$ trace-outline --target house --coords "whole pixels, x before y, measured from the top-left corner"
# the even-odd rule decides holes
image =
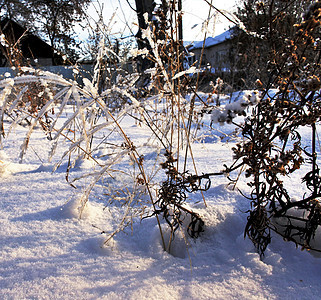
[[[197,42],[189,48],[189,52],[192,53],[192,63],[197,62],[197,67],[200,61],[201,63],[201,67],[210,67],[212,73],[229,71],[232,67],[234,56],[233,51],[235,43],[235,39],[237,35],[237,28],[233,27],[219,35],[214,37],[209,37],[204,41]]]
[[[0,21],[0,67],[10,66],[13,60],[19,60],[19,65],[34,65],[41,66],[56,65],[62,62],[61,56],[56,54],[52,47],[36,35],[30,32],[25,28],[16,22],[7,18],[5,18]]]

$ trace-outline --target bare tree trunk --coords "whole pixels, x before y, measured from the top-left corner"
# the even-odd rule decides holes
[[[147,29],[148,25],[148,23],[146,23],[144,15],[147,13],[148,17],[147,19],[149,23],[152,19],[152,14],[156,5],[154,1],[155,0],[135,0],[136,6],[136,10],[138,21],[139,29],[136,35],[137,42],[138,46],[139,49],[143,49],[146,48],[150,50],[150,47],[149,42],[142,38],[142,29]],[[146,58],[140,60],[140,66],[139,71],[143,72],[145,70],[150,67],[151,67],[151,61]]]
[[[182,10],[182,0],[162,0],[160,7],[157,13],[160,19],[155,26],[155,34],[157,39],[165,39],[168,21],[166,17],[169,17],[169,29],[171,32],[170,36],[173,42],[172,47],[173,54],[176,56],[177,63],[179,64],[179,69],[182,70],[183,68],[184,53],[183,42]],[[136,35],[137,43],[139,49],[145,49],[151,50],[148,41],[142,38],[142,30],[146,29],[150,25],[147,23],[153,22],[153,13],[156,5],[154,0],[135,0],[137,17],[138,19],[139,29]],[[147,69],[153,67],[154,63],[147,58],[140,58],[138,62],[138,71],[142,73]],[[170,16],[168,16],[168,12],[170,12]],[[147,13],[147,20],[145,19],[146,15]]]

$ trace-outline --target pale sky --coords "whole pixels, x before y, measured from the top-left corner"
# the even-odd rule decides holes
[[[137,25],[133,24],[137,22],[136,14],[130,7],[126,0],[101,0],[97,1],[93,1],[92,7],[88,10],[88,13],[92,18],[97,19],[97,14],[94,6],[99,10],[98,1],[103,7],[104,22],[108,24],[115,11],[116,13],[112,20],[111,28],[111,33],[123,32],[123,36],[130,35],[130,31],[128,27],[130,27],[135,34],[137,31]],[[202,32],[202,26],[209,13],[209,5],[203,0],[183,0],[182,4],[184,13],[183,18],[183,33],[185,41],[198,41],[204,39],[204,29]],[[232,24],[222,16],[212,9],[210,23],[209,23],[207,36],[214,36],[219,34],[228,29]],[[227,13],[235,11],[235,4],[236,0],[212,0],[213,5]],[[132,7],[135,8],[135,0],[128,0]]]

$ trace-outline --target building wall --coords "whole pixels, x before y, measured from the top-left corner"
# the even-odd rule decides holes
[[[228,56],[231,49],[232,45],[230,41],[226,41],[226,42],[215,45],[211,47],[205,48],[204,47],[202,62],[202,66],[208,66],[208,65],[212,68],[216,70],[228,69],[230,68],[230,64]],[[193,58],[193,62],[198,61],[199,63],[202,50],[203,49],[194,49],[190,51],[194,54]]]

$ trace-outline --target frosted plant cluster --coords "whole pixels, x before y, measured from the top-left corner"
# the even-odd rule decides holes
[[[211,117],[212,123],[218,123],[222,125],[225,123],[229,123],[237,116],[241,115],[245,115],[245,110],[250,106],[252,106],[259,102],[260,98],[260,93],[257,91],[244,91],[244,92],[241,98],[234,102],[227,104],[223,107],[218,107],[214,110],[212,112]]]

